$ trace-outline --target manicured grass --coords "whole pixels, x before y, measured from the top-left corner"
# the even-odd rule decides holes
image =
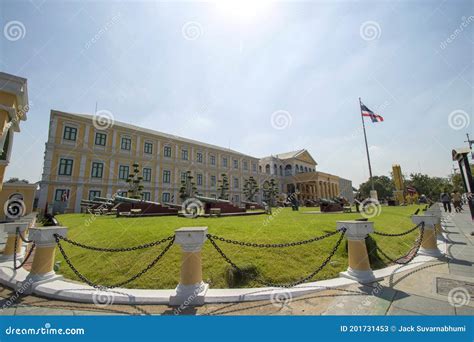
[[[69,228],[68,238],[89,245],[111,248],[133,246],[161,239],[173,234],[176,228],[191,226],[207,226],[210,233],[230,239],[261,243],[280,243],[303,240],[335,231],[336,221],[361,218],[360,214],[312,214],[307,212],[320,210],[316,208],[303,208],[298,212],[294,212],[289,208],[273,210],[273,216],[262,215],[243,217],[200,218],[194,219],[171,217],[117,218],[113,216],[94,217],[88,214],[70,214],[58,216],[60,223]],[[336,235],[321,241],[300,246],[277,249],[259,249],[232,245],[221,242],[217,243],[236,265],[256,266],[261,276],[268,281],[283,283],[295,281],[309,274],[324,261],[340,235]],[[122,281],[137,273],[159,254],[164,245],[137,251],[120,253],[108,253],[85,250],[63,242],[66,251],[76,268],[92,281],[105,285]],[[174,288],[179,281],[180,257],[180,248],[176,244],[148,273],[126,286],[132,288]],[[383,207],[381,214],[373,219],[376,230],[393,233],[405,231],[413,227],[410,217],[420,206]],[[224,275],[227,265],[210,243],[206,242],[203,249],[203,279],[214,288],[227,287]],[[417,231],[401,237],[389,238],[373,235],[378,245],[391,256],[397,257],[409,251],[417,236]],[[337,277],[339,272],[347,269],[347,256],[344,243],[341,246],[331,261],[313,280],[327,279]],[[61,261],[60,273],[71,279],[78,280],[58,251],[56,260]],[[243,286],[260,286],[256,283],[251,281]],[[382,267],[385,263],[379,263],[372,268]]]

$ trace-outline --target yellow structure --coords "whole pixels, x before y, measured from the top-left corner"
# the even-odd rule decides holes
[[[3,184],[3,188],[0,192],[0,204],[3,205],[0,211],[0,221],[6,221],[17,218],[17,212],[13,212],[9,214],[9,208],[4,208],[4,204],[7,202],[13,206],[17,206],[19,210],[21,204],[22,210],[22,216],[29,214],[33,211],[33,208],[37,185],[35,184],[28,184],[21,182],[16,182],[14,183],[7,183]],[[15,202],[19,199],[18,203]]]
[[[404,184],[400,165],[396,164],[395,163],[392,167],[393,175],[393,179],[395,186],[394,196],[396,201],[400,204],[404,204],[405,203],[404,192]]]
[[[0,191],[3,185],[5,170],[9,163],[12,149],[13,139],[14,132],[20,132],[20,122],[26,120],[26,113],[29,111],[27,85],[27,80],[23,78],[6,73],[0,72]]]
[[[298,191],[299,200],[336,197],[340,194],[339,177],[316,171],[316,163],[307,150],[300,150],[259,159],[233,150],[116,121],[111,121],[105,125],[92,115],[74,114],[52,110],[50,120],[38,206],[39,210],[54,207],[53,211],[80,212],[82,199],[92,199],[97,196],[108,197],[115,194],[125,196],[128,186],[126,180],[134,162],[140,164],[143,188],[143,199],[158,202],[179,202],[179,189],[188,172],[192,174],[198,193],[212,198],[218,196],[219,181],[225,173],[229,181],[229,198],[238,205],[245,199],[242,190],[245,180],[252,176],[260,185],[267,179],[274,178],[280,187],[280,192],[288,194]],[[258,202],[262,200],[262,193],[258,193],[254,200]]]

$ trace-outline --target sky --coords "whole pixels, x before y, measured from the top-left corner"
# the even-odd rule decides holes
[[[366,106],[384,117],[384,123],[365,121],[374,175],[390,175],[392,163],[401,164],[403,174],[419,172],[435,176],[447,176],[452,173],[451,148],[465,146],[466,133],[473,133],[473,85],[474,10],[472,1],[308,1],[226,0],[207,2],[185,1],[96,1],[0,0],[0,70],[27,78],[30,107],[27,121],[21,123],[21,133],[15,135],[12,156],[5,176],[24,178],[32,182],[40,181],[51,109],[77,113],[94,114],[95,110],[110,112],[114,120],[120,121],[225,147],[258,157],[306,148],[318,163],[317,169],[349,179],[356,185],[369,179],[359,103],[359,96]]]

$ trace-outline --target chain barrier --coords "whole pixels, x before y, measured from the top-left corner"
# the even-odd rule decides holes
[[[56,240],[62,240],[75,246],[86,249],[95,251],[104,252],[126,252],[139,250],[148,248],[153,247],[174,239],[174,235],[168,237],[163,239],[140,245],[131,247],[119,248],[105,248],[86,245],[69,239],[63,236],[56,234],[55,236]]]
[[[306,240],[299,241],[295,242],[286,243],[268,244],[264,244],[245,242],[228,239],[217,236],[211,234],[207,234],[207,237],[216,240],[227,243],[246,247],[263,248],[278,248],[291,247],[298,246],[311,243],[325,239],[334,235],[340,231],[336,231],[317,237]]]
[[[14,252],[13,259],[14,269],[17,270],[23,267],[29,259],[33,252],[36,246],[35,242],[31,240],[26,240],[19,230],[19,228],[16,228],[16,231],[14,245]],[[18,236],[25,243],[32,243],[32,244],[28,252],[25,256],[22,262],[18,265],[17,264],[17,252]]]
[[[168,251],[174,243],[175,239],[174,235],[159,241],[155,242],[155,246],[165,241],[169,241],[169,242],[160,254],[154,259],[143,269],[135,275],[131,277],[124,281],[107,286],[94,283],[76,269],[69,257],[67,255],[61,243],[61,240],[67,241],[67,239],[57,234],[54,234],[55,239],[58,246],[58,248],[64,259],[75,275],[90,286],[97,289],[102,290],[106,290],[123,286],[137,279],[142,276],[155,266],[158,262]],[[93,250],[97,250],[111,252],[111,250],[99,248]],[[141,247],[137,246],[132,250],[141,249],[136,247]],[[125,250],[122,249],[117,249],[120,252]]]
[[[340,232],[341,234],[335,245],[330,253],[326,259],[322,262],[320,266],[315,269],[312,273],[305,277],[295,282],[291,283],[284,284],[280,284],[269,282],[259,279],[255,277],[250,277],[255,281],[263,285],[271,287],[275,287],[290,288],[307,282],[316,276],[330,261],[335,254],[344,238],[347,228],[342,228],[334,233],[326,234],[330,236],[337,234],[336,233]],[[217,244],[214,239],[214,236],[210,234],[207,234],[207,237],[213,246],[216,250],[227,263],[234,269],[242,274],[246,274],[227,256]],[[247,246],[246,244],[241,246]],[[322,236],[325,238],[326,236]]]
[[[417,255],[422,243],[424,231],[424,221],[417,226],[417,229],[419,225],[420,227],[420,233],[419,237],[415,243],[415,246],[406,254],[396,259],[392,258],[389,256],[382,250],[377,246],[376,245],[376,250],[379,252],[387,259],[391,262],[397,264],[401,265],[405,265],[412,261],[416,256]],[[399,260],[404,260],[402,259],[406,259],[405,261],[401,261]]]
[[[386,233],[375,231],[374,230],[373,234],[381,236],[392,237],[397,237],[406,235],[418,229],[423,224],[423,222],[404,232],[400,233]]]

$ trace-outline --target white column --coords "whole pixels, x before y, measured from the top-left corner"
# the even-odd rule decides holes
[[[361,221],[337,221],[337,229],[346,228],[345,236],[348,242],[348,267],[347,271],[339,273],[341,277],[343,277],[355,280],[361,283],[369,283],[378,280],[374,275],[371,269],[365,239],[368,235],[374,231],[373,222]]]
[[[207,227],[185,227],[175,230],[175,243],[181,246],[182,256],[180,282],[176,289],[176,291],[170,298],[170,305],[203,305],[205,296],[209,287],[210,286],[202,281],[202,272],[201,253],[202,247],[207,238]]]

